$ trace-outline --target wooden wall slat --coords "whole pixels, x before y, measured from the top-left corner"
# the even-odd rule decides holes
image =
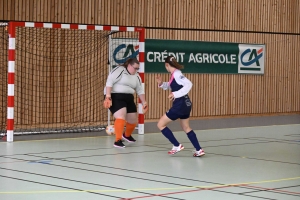
[[[191,0],[149,0],[145,1],[133,0],[112,1],[96,0],[88,0],[84,2],[80,0],[65,0],[61,1],[57,0],[2,0],[0,2],[3,8],[2,16],[0,16],[0,20],[37,21],[69,23],[108,24],[127,26],[161,27],[180,28],[210,29],[227,30],[243,30],[254,31],[279,32],[300,33],[300,27],[299,23],[300,16],[300,4],[299,0],[255,0],[251,1],[235,0],[203,0],[199,1]],[[68,6],[68,11],[76,14],[70,16],[65,8],[66,3]]]
[[[10,2],[6,1],[4,1],[2,2],[3,8],[3,13],[2,17],[3,15],[3,20],[9,19],[10,18],[9,14],[8,14],[11,9],[9,8],[11,7]]]
[[[7,12],[6,1],[2,0],[0,2],[0,10],[1,8],[2,12],[0,12],[0,17],[1,19],[5,19],[6,18],[5,15],[6,10]]]

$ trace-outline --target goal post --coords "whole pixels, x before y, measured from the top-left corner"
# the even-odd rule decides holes
[[[107,63],[114,58],[110,49],[109,38],[118,38],[127,42],[132,39],[138,41],[138,52],[137,56],[140,62],[140,68],[139,73],[142,79],[143,88],[145,80],[144,76],[145,66],[144,62],[145,40],[145,29],[140,27],[133,27],[98,25],[70,24],[33,22],[14,22],[9,22],[8,31],[9,36],[8,47],[7,125],[6,138],[7,142],[12,142],[14,135],[19,134],[42,133],[54,133],[75,132],[96,131],[103,130],[108,123],[109,115],[106,109],[102,108],[103,95],[103,91],[109,70]],[[138,134],[144,134],[144,118],[141,101],[138,99]],[[132,56],[127,52],[127,56]]]

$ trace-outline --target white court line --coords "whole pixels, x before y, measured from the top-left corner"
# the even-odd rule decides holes
[[[240,129],[258,128],[263,128],[277,126],[300,126],[300,124],[285,124],[281,125],[273,125],[259,126],[243,127],[226,128],[222,128],[208,129],[202,130],[192,129],[195,131],[200,132],[204,131],[219,130],[225,130]],[[173,131],[173,133],[181,132],[183,131]],[[151,134],[158,133],[156,132],[152,133],[150,133]],[[149,133],[147,133],[145,134],[149,134]],[[159,133],[161,134],[160,131]],[[193,128],[192,126],[191,128]]]
[[[263,128],[279,126],[300,126],[300,124],[285,124],[283,125],[276,125],[260,126],[244,127],[226,128],[209,129],[201,130],[193,129],[194,131],[199,132],[209,131],[216,130],[227,130],[242,129],[259,128]],[[51,139],[35,140],[19,141],[15,141],[12,143],[29,142],[38,142],[49,141],[66,140],[88,139],[92,138],[107,137],[112,137],[110,136],[95,136],[93,137],[85,137],[71,138]],[[141,136],[146,136],[149,134],[161,134],[161,132],[157,131],[159,132],[147,133]],[[173,131],[173,133],[180,133],[183,131]],[[2,144],[8,144],[5,142],[0,142],[0,146]],[[137,133],[136,135],[138,135]]]

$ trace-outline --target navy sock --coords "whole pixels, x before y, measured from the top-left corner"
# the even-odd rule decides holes
[[[161,129],[162,134],[168,139],[169,139],[169,140],[174,146],[178,146],[180,145],[179,143],[173,134],[171,130],[167,127],[165,127],[162,131]]]
[[[201,148],[196,135],[194,131],[192,130],[188,133],[187,134],[187,135],[189,139],[197,151],[199,151]]]

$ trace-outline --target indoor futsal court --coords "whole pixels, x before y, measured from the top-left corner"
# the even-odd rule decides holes
[[[114,137],[108,136],[103,131],[94,135],[76,138],[76,134],[65,134],[65,138],[52,136],[44,139],[40,136],[16,136],[14,143],[0,142],[1,155],[0,160],[0,178],[1,182],[0,195],[1,200],[33,200],[40,199],[47,200],[58,199],[87,200],[133,199],[149,200],[172,199],[183,200],[212,199],[233,200],[231,199],[246,200],[266,199],[273,200],[295,200],[300,199],[300,116],[296,114],[280,116],[213,119],[192,120],[191,125],[195,130],[201,145],[207,154],[202,157],[192,157],[193,148],[185,135],[180,129],[177,123],[171,125],[175,135],[185,147],[183,151],[171,156],[166,153],[171,147],[168,141],[156,129],[156,123],[146,123],[145,127],[146,135],[133,134],[137,142],[133,144],[125,143],[126,149],[113,148]]]
[[[0,0],[0,200],[300,200],[300,0]]]

